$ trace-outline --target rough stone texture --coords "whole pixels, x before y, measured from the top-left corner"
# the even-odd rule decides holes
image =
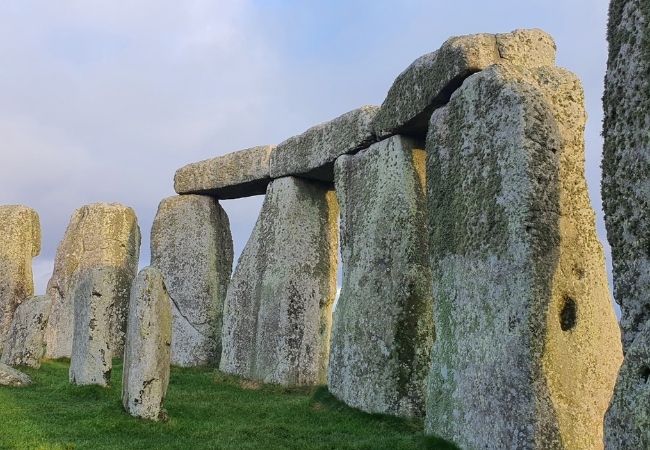
[[[57,249],[53,275],[48,284],[47,293],[52,301],[52,308],[46,331],[46,356],[51,358],[70,357],[72,349],[74,306],[72,294],[80,274],[89,269],[105,267],[115,269],[117,279],[125,279],[128,286],[137,272],[140,243],[140,233],[135,213],[131,208],[113,203],[97,203],[80,207],[73,214],[62,241]],[[118,302],[117,309],[121,312],[114,323],[111,346],[115,355],[121,354],[123,350],[128,294],[127,289],[127,295]]]
[[[647,1],[633,0],[613,0],[610,7],[609,30],[609,56],[603,101],[605,114],[603,131],[604,141],[602,193],[608,237],[612,250],[614,288],[615,299],[621,306],[621,323],[624,350],[630,345],[639,331],[650,318],[650,135],[648,131],[650,127],[650,5]]]
[[[173,323],[172,346],[172,364],[183,366],[218,365],[221,352],[221,332],[223,305],[232,270],[233,246],[228,217],[217,201],[209,197],[194,195],[184,195],[165,199],[160,204],[152,227],[151,242],[152,265],[162,271],[172,301]]]
[[[300,135],[292,137],[278,145],[271,155],[270,167],[272,179],[289,175],[299,175],[308,178],[329,182],[334,181],[333,167],[335,159],[344,154],[355,152],[366,147],[376,140],[372,130],[371,123],[379,108],[375,106],[364,106],[340,116],[330,121],[315,126]]]
[[[107,387],[110,382],[113,357],[122,357],[122,351],[116,352],[114,346],[115,330],[124,329],[127,307],[125,300],[129,298],[132,279],[130,272],[118,271],[111,267],[102,267],[85,270],[80,274],[72,294],[74,309],[74,332],[69,377],[71,383],[79,385],[95,384]]]
[[[637,334],[632,344],[627,348],[624,361],[619,373],[611,404],[606,416],[605,425],[605,445],[607,449],[633,450],[650,448],[650,321]]]
[[[602,250],[596,236],[593,211],[590,205],[584,178],[584,122],[583,95],[579,81],[569,72],[549,67],[527,70],[511,66],[495,66],[467,79],[445,107],[434,112],[427,140],[430,237],[436,339],[433,348],[427,403],[426,431],[455,441],[461,448],[556,448],[589,449],[602,447],[602,423],[621,359],[620,335],[608,292]]]
[[[446,41],[439,50],[425,55],[417,59],[396,78],[373,122],[372,126],[378,137],[384,137],[392,134],[401,133],[425,136],[430,116],[435,109],[445,104],[454,90],[462,84],[463,80],[473,73],[480,71],[493,64],[507,62],[534,67],[547,65],[552,67],[555,62],[555,45],[553,39],[543,31],[536,29],[518,30],[504,34],[481,34],[453,37]]]
[[[2,363],[0,363],[0,386],[20,387],[30,385],[32,382],[31,378],[27,375],[13,368]]]
[[[230,199],[264,194],[267,186],[270,181],[269,166],[269,159],[274,146],[265,145],[251,148],[231,153],[221,156],[187,165],[177,170],[174,179],[174,187],[176,192],[180,194],[202,194],[211,195],[221,199]]]
[[[11,326],[15,310],[21,302],[33,295],[32,259],[39,254],[41,237],[39,217],[33,209],[19,205],[2,205],[0,209],[0,354],[1,354]]]
[[[353,156],[346,155],[339,158],[335,165],[336,190],[341,209],[341,246],[343,266],[343,284],[334,314],[328,381],[329,390],[345,403],[368,412],[407,416],[424,415],[425,381],[430,365],[430,353],[433,337],[431,274],[428,263],[426,228],[425,162],[424,143],[400,136],[395,136],[375,144]]]
[[[263,206],[252,234],[243,251],[229,286],[225,302],[220,369],[225,372],[269,383],[288,385],[307,385],[325,383],[331,325],[331,310],[336,292],[338,237],[337,223],[338,206],[334,192],[320,183],[292,177],[285,177],[273,181],[269,186]]]
[[[39,368],[45,352],[44,334],[50,312],[51,302],[48,296],[35,296],[26,300],[16,309],[7,341],[0,362],[12,366],[26,366]]]
[[[140,272],[134,281],[130,298],[127,337],[124,358],[124,364],[122,396],[123,406],[129,414],[149,420],[166,420],[166,413],[163,407],[169,380],[171,351],[172,323],[171,300],[167,292],[162,275],[158,269],[148,266]]]
[[[650,448],[650,390],[647,385],[650,371],[650,142],[650,3],[642,0],[613,0],[610,4],[608,29],[609,55],[603,100],[604,114],[603,134],[604,138],[602,194],[608,238],[612,249],[614,296],[621,307],[621,327],[625,360],[621,369],[605,424],[605,446],[610,449],[627,449]]]

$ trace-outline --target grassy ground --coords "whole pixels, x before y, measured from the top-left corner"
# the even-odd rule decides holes
[[[34,385],[26,388],[0,388],[0,449],[7,449],[253,449],[426,449],[453,448],[436,439],[423,436],[421,422],[365,414],[347,407],[334,399],[325,388],[289,390],[275,386],[262,386],[225,377],[211,369],[183,369],[173,368],[166,406],[171,419],[165,423],[151,423],[131,417],[122,411],[120,396],[121,365],[116,363],[113,373],[113,386],[109,388],[71,386],[68,382],[68,361],[52,361],[44,364],[40,370],[25,370],[34,378]]]

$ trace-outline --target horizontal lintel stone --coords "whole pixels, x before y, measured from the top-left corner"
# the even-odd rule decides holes
[[[264,194],[270,179],[269,159],[274,146],[265,145],[250,148],[199,162],[189,164],[177,170],[174,179],[174,189],[179,194],[200,194],[209,195],[222,199],[231,199]]]
[[[271,154],[270,167],[271,178],[278,178],[289,175],[329,182],[333,182],[334,178],[333,168],[334,162],[340,155],[354,153],[377,141],[370,125],[380,107],[366,105],[342,115],[330,121],[314,126],[301,134],[290,138],[278,145]]]

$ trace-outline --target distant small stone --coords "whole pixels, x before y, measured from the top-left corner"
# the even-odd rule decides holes
[[[51,306],[51,302],[48,296],[34,296],[24,301],[16,310],[4,351],[0,362],[12,366],[27,366],[39,368],[45,352],[44,332],[48,321]]]
[[[271,154],[270,171],[272,179],[290,175],[298,175],[307,178],[330,182],[334,181],[333,166],[335,159],[343,154],[352,153],[368,146],[376,140],[372,129],[371,123],[379,109],[377,106],[364,106],[344,114],[330,121],[314,126],[298,136],[291,137],[277,146]]]
[[[131,291],[126,344],[124,358],[122,400],[125,410],[131,415],[155,421],[164,420],[166,416],[163,406],[169,381],[172,331],[172,321],[171,302],[164,283],[162,275],[158,269],[146,266],[136,277]]]
[[[19,387],[26,386],[32,384],[31,378],[27,375],[5,364],[0,363],[0,386]]]
[[[174,179],[174,189],[179,194],[201,194],[214,196],[220,199],[231,199],[264,194],[270,179],[269,157],[274,146],[264,145],[242,150],[199,162],[189,164],[177,170]]]

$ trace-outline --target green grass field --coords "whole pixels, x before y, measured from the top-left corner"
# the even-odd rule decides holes
[[[0,448],[5,449],[337,449],[444,449],[453,447],[434,438],[423,436],[421,422],[361,413],[338,402],[323,387],[311,389],[287,389],[275,386],[259,385],[224,376],[211,369],[187,369],[173,368],[166,405],[171,420],[165,423],[152,423],[131,417],[122,410],[120,398],[121,364],[117,361],[113,372],[113,385],[109,388],[71,386],[68,382],[68,361],[45,362],[40,370],[24,370],[34,379],[34,385],[24,388],[0,388]]]

